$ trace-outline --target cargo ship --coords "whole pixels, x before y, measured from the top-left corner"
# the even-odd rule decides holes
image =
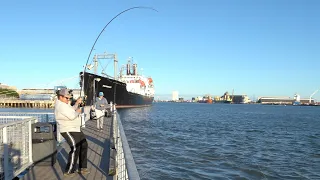
[[[233,99],[233,94],[231,97],[228,92],[225,92],[223,96],[219,97],[219,96],[214,97],[214,103],[224,103],[231,104]]]
[[[205,103],[212,104],[213,102],[213,101],[210,95],[206,95],[201,98],[203,99],[196,101],[199,103]]]
[[[89,70],[93,68],[95,69],[95,73],[85,72],[80,72],[80,83],[83,87],[83,92],[86,97],[85,101],[86,105],[92,105],[95,97],[97,96],[98,92],[103,92],[106,99],[110,102],[115,103],[117,108],[122,108],[141,107],[148,106],[152,105],[154,98],[155,91],[154,87],[154,83],[152,77],[148,77],[138,74],[137,68],[137,64],[131,62],[130,58],[127,64],[122,67],[118,75],[116,70],[117,66],[117,62],[116,55],[114,55],[114,78],[104,73],[100,75],[97,74],[96,71],[98,64],[98,59],[102,59],[103,57],[107,57],[105,53],[104,55],[95,55],[94,60],[94,66],[89,65],[85,68]],[[126,70],[125,75],[122,71]]]

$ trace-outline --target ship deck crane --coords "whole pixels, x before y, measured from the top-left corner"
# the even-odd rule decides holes
[[[311,98],[320,90],[318,89],[312,93],[309,98],[309,104],[311,104]]]
[[[109,54],[105,52],[104,54],[98,54],[94,55],[94,61],[93,59],[94,65],[93,64],[94,70],[94,74],[97,74],[98,62],[99,59],[113,59],[114,61],[114,78],[115,80],[119,79],[117,77],[117,73],[118,63],[117,54]],[[105,73],[104,72],[104,71],[108,65],[108,63],[106,67],[102,69],[102,73],[105,75],[107,74]],[[89,67],[88,69],[90,70]]]

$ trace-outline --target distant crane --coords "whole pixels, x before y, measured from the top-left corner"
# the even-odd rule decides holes
[[[319,90],[318,88],[316,91],[311,94],[309,100],[309,105],[311,103],[311,99]]]

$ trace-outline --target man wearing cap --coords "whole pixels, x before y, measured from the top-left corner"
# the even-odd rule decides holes
[[[79,161],[78,172],[84,175],[90,173],[87,168],[87,153],[88,145],[86,139],[84,135],[81,131],[81,116],[80,118],[81,109],[78,107],[82,100],[81,98],[78,99],[73,107],[69,103],[71,96],[68,89],[62,89],[57,92],[58,98],[55,103],[55,110],[54,110],[56,121],[58,125],[59,130],[61,134],[69,145],[71,150],[70,150],[67,164],[65,170],[64,176],[71,177],[75,176],[76,164],[79,156]]]
[[[104,96],[104,93],[103,92],[99,92],[99,97],[96,97],[95,106],[96,113],[97,119],[97,129],[100,131],[104,130],[103,129],[103,122],[105,113],[105,109],[108,107],[108,103],[106,99],[106,98],[102,97]]]

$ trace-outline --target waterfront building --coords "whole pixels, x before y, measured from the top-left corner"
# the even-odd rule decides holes
[[[179,99],[179,95],[178,91],[173,91],[172,94],[172,101],[178,101]]]

